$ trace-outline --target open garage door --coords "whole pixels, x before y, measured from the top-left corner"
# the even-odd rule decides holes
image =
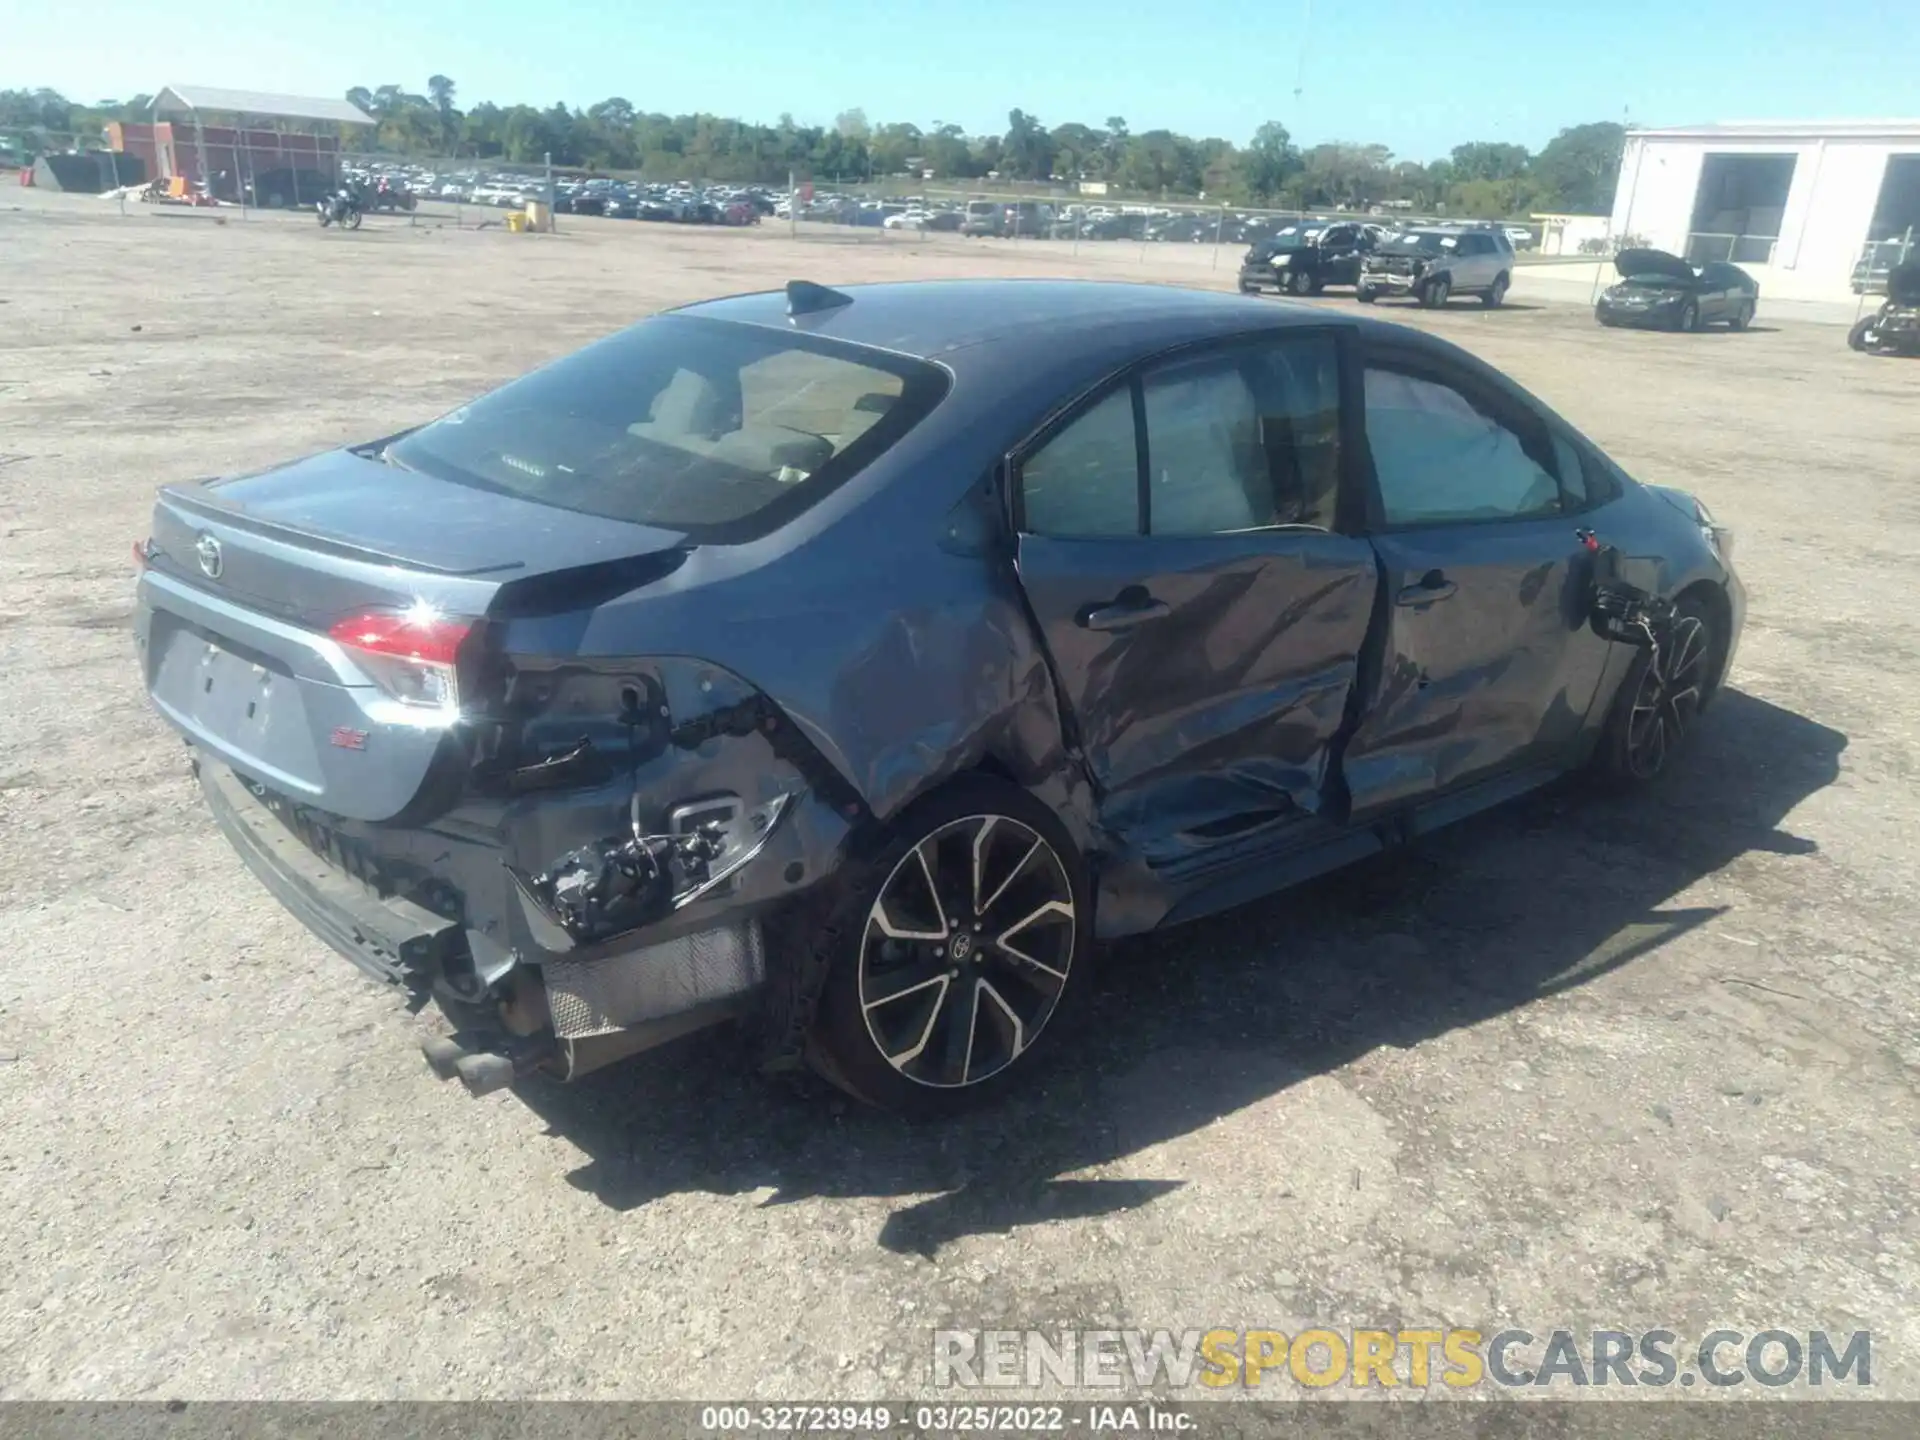
[[[1859,260],[1854,267],[1852,279],[1855,293],[1884,294],[1889,270],[1920,252],[1915,243],[1920,239],[1920,154],[1892,155],[1887,162],[1872,222]]]
[[[1715,262],[1760,265],[1771,263],[1796,165],[1796,155],[1709,153],[1704,156],[1685,258],[1697,266]]]

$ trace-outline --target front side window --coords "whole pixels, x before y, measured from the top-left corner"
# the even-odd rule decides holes
[[[1384,520],[1390,527],[1540,517],[1561,512],[1561,494],[1544,444],[1479,408],[1459,390],[1435,380],[1372,364],[1365,369],[1365,427],[1377,477]]]
[[[693,317],[663,315],[626,330],[492,392],[388,446],[389,461],[449,480],[579,512],[678,530],[708,541],[771,529],[883,453],[934,407],[946,391],[945,374],[933,366],[854,346]]]

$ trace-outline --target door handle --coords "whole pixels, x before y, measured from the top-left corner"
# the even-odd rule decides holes
[[[1141,624],[1168,616],[1172,611],[1166,602],[1155,599],[1142,587],[1127,587],[1114,601],[1084,609],[1078,617],[1078,624],[1090,630],[1109,632],[1125,630]]]
[[[1421,606],[1448,598],[1456,592],[1458,585],[1446,579],[1441,571],[1433,570],[1426,573],[1418,582],[1405,586],[1398,592],[1397,603],[1402,606]]]

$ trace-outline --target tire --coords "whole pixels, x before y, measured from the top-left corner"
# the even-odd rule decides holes
[[[1878,315],[1863,317],[1850,330],[1847,340],[1849,347],[1856,351],[1864,353],[1877,349],[1878,333]]]
[[[1729,328],[1738,333],[1747,330],[1754,317],[1755,310],[1752,302],[1744,302],[1729,320]]]
[[[1313,278],[1303,271],[1290,271],[1285,283],[1287,291],[1297,297],[1305,297],[1314,293],[1316,286]]]
[[[1442,276],[1429,281],[1420,293],[1420,303],[1423,308],[1438,309],[1446,307],[1451,294],[1450,278]]]
[[[1616,780],[1645,784],[1667,772],[1693,732],[1702,704],[1708,696],[1725,637],[1717,635],[1711,611],[1697,598],[1686,597],[1678,604],[1669,637],[1656,666],[1652,652],[1639,651],[1616,697],[1596,757],[1603,773]]]
[[[1498,275],[1489,290],[1481,296],[1482,304],[1487,308],[1498,308],[1503,302],[1509,287],[1509,279],[1506,273]]]
[[[361,227],[362,215],[358,210],[350,210],[344,218],[343,223],[348,229],[355,230]]]
[[[1356,290],[1356,299],[1363,304],[1374,304],[1378,297],[1378,291],[1368,286],[1359,286]]]
[[[1683,305],[1676,318],[1675,329],[1677,333],[1695,333],[1700,328],[1698,303],[1689,298]]]
[[[1091,903],[1084,863],[1055,813],[1010,783],[970,776],[908,807],[878,851],[838,876],[810,944],[829,967],[808,1056],[822,1076],[867,1103],[909,1118],[935,1118],[1021,1085],[1038,1069],[1032,1058],[1041,1041],[1067,1027],[1091,966]]]

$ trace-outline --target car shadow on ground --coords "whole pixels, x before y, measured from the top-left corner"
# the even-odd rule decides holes
[[[740,1040],[703,1034],[565,1087],[538,1082],[521,1087],[520,1099],[591,1158],[568,1179],[620,1210],[680,1191],[744,1194],[771,1189],[766,1205],[814,1197],[902,1197],[877,1239],[887,1249],[930,1254],[960,1236],[1142,1207],[1183,1181],[1075,1179],[1076,1174],[1186,1133],[1381,1046],[1404,1047],[1509,1012],[1638,960],[1721,912],[1670,903],[1697,881],[1753,851],[1805,856],[1816,847],[1781,827],[1796,805],[1836,779],[1844,735],[1758,698],[1730,689],[1704,719],[1683,767],[1651,787],[1627,791],[1571,780],[1457,827],[1441,838],[1224,915],[1105,948],[1097,983],[1030,1090],[942,1125],[910,1126],[841,1099],[816,1084],[773,1084],[753,1074]]]

